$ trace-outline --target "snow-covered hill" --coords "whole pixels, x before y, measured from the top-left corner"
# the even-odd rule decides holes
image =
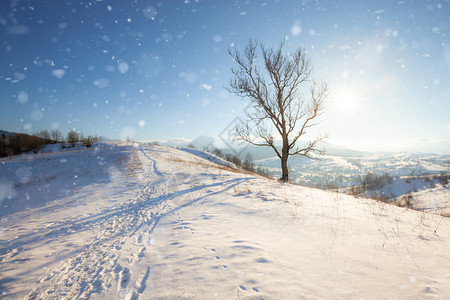
[[[19,156],[0,160],[0,296],[6,299],[188,299],[397,299],[450,298],[450,219],[351,196],[281,183],[241,172],[226,165],[210,162],[210,157],[165,146],[137,144],[110,145],[102,148]]]
[[[423,211],[432,212],[441,215],[450,216],[450,193],[449,174],[444,175],[409,176],[390,178],[389,182],[385,182],[379,187],[373,189],[361,190],[358,191],[358,187],[354,187],[340,190],[340,191],[381,200],[401,206],[407,206],[414,209]]]

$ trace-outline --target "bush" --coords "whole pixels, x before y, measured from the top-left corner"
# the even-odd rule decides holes
[[[212,151],[212,155],[213,154],[221,158],[223,158],[223,154],[221,150],[218,148],[214,147]]]
[[[264,177],[271,178],[269,174],[268,169],[260,167],[259,167],[255,169],[256,174],[257,174]]]
[[[89,137],[83,138],[82,142],[85,147],[91,147],[96,141],[97,140],[93,137],[91,136],[87,136]]]
[[[248,153],[243,163],[243,168],[248,171],[253,172],[255,171],[253,159],[251,154],[249,153]]]
[[[226,154],[222,157],[226,160],[234,164],[239,167],[243,164],[242,163],[240,159],[236,156],[231,154]]]
[[[438,178],[439,182],[445,187],[448,184],[450,175],[448,174],[441,174]]]
[[[411,193],[407,193],[409,194],[403,196],[399,198],[395,201],[395,204],[400,207],[405,207],[412,208],[413,204],[413,197]]]

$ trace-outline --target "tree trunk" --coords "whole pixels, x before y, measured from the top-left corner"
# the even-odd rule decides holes
[[[287,182],[289,181],[288,168],[287,163],[289,155],[289,151],[288,140],[287,138],[283,138],[283,145],[281,159],[281,164],[282,174],[281,181]]]
[[[281,160],[282,177],[280,179],[281,181],[288,182],[289,180],[287,161],[288,157],[286,154],[286,157],[282,157]]]

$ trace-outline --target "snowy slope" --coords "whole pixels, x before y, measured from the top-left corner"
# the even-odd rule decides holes
[[[0,160],[0,178],[11,188],[1,204],[14,207],[0,217],[0,294],[6,299],[24,298],[29,299],[244,299],[395,299],[450,298],[450,219],[397,207],[375,201],[286,184],[242,173],[185,151],[167,147],[134,144],[102,149],[39,155],[25,159],[21,157]],[[35,178],[52,171],[51,175],[44,184]],[[48,191],[42,197],[36,187],[45,184]],[[30,170],[25,177],[18,170],[22,168]],[[95,167],[95,172],[86,172]]]

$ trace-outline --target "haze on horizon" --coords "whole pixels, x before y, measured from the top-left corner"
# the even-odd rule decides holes
[[[232,76],[230,69],[234,65],[226,50],[235,47],[242,49],[250,38],[256,38],[266,45],[275,45],[285,38],[287,49],[305,47],[314,69],[314,77],[329,83],[331,91],[321,125],[310,135],[327,134],[331,143],[357,150],[372,151],[405,151],[442,152],[449,148],[450,142],[450,51],[449,30],[450,0],[409,2],[405,1],[267,1],[263,2],[235,1],[135,1],[131,3],[120,1],[7,1],[0,8],[0,99],[2,106],[0,114],[0,129],[31,134],[43,129],[57,129],[65,134],[70,130],[117,139],[156,140],[184,137],[191,140],[201,135],[216,137],[241,115],[246,103],[227,92],[224,88]]]

